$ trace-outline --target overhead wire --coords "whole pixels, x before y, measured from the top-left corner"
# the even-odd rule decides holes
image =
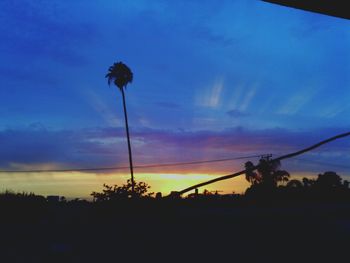
[[[222,162],[245,159],[254,158],[265,156],[262,154],[257,155],[245,156],[226,158],[220,159],[216,159],[197,161],[183,162],[169,163],[165,163],[145,165],[137,165],[133,167],[134,169],[138,169],[166,167],[176,166],[191,165],[207,163]],[[129,169],[129,166],[117,166],[115,167],[106,167],[84,168],[61,169],[44,169],[22,170],[0,170],[0,173],[32,173],[55,172],[71,172],[92,171],[115,170]]]

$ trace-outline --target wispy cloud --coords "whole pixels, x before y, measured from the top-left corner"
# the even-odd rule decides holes
[[[254,83],[248,90],[244,95],[244,96],[241,102],[240,101],[239,110],[245,112],[246,111],[254,97],[255,97],[257,90],[257,89],[259,85],[258,83]]]
[[[123,125],[123,121],[119,118],[117,116],[115,112],[110,109],[99,95],[91,89],[87,89],[84,94],[86,97],[88,102],[103,120],[110,126],[115,127],[119,127]]]
[[[349,106],[350,105],[337,102],[336,104],[331,105],[327,105],[322,109],[319,110],[319,115],[323,117],[329,118],[333,118],[349,109]]]
[[[291,96],[278,111],[278,113],[283,114],[292,115],[297,113],[301,110],[302,110],[305,105],[313,99],[318,90],[311,86],[307,88],[298,92],[298,93]]]
[[[229,107],[229,108],[234,109],[238,109],[245,86],[244,84],[233,85],[233,96],[232,94],[231,98],[228,103]]]
[[[218,78],[213,84],[212,86],[199,93],[198,94],[196,98],[196,105],[205,107],[214,108],[218,108],[220,105],[221,101],[221,97],[224,86],[224,79],[222,78]]]

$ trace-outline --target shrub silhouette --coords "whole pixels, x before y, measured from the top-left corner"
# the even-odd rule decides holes
[[[130,178],[125,185],[124,183],[121,187],[117,185],[112,186],[105,184],[103,184],[104,189],[100,192],[93,192],[92,191],[91,196],[93,196],[93,200],[96,202],[111,201],[116,200],[127,199],[132,197],[137,198],[150,197],[154,194],[153,192],[149,193],[148,190],[151,188],[147,183],[143,182],[134,182],[134,184]],[[133,190],[134,187],[134,192]]]

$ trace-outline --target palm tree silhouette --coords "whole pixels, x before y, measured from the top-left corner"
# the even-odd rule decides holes
[[[135,183],[134,179],[133,170],[132,153],[131,150],[130,137],[128,123],[127,112],[125,98],[124,88],[126,89],[128,83],[131,83],[133,79],[133,74],[129,67],[123,63],[121,62],[117,62],[119,63],[114,63],[110,68],[109,66],[108,72],[105,77],[108,79],[108,85],[110,85],[112,81],[117,87],[118,87],[122,94],[125,122],[127,138],[130,168],[132,188],[132,195],[133,197],[135,192],[134,189]]]
[[[247,171],[247,169],[231,174],[222,176],[211,180],[194,185],[186,188],[180,191],[177,191],[172,194],[175,196],[180,196],[185,193],[193,190],[200,187],[211,184],[216,182],[233,178],[241,175],[246,173],[246,171],[251,172],[258,169],[260,166],[260,164],[254,166],[249,168]],[[278,161],[295,157],[296,156],[301,155],[312,150],[317,148],[323,145],[331,142],[345,137],[350,136],[350,132],[346,132],[346,133],[339,134],[317,143],[313,145],[298,151],[287,154],[271,160],[271,162]],[[247,179],[248,181],[249,176],[248,174]]]

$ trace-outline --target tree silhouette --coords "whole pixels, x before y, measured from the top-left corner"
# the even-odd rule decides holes
[[[327,172],[318,175],[318,177],[316,181],[316,185],[320,188],[325,189],[340,188],[342,185],[342,180],[340,176],[335,172],[331,171],[327,171]]]
[[[303,185],[306,189],[307,188],[311,187],[315,184],[315,180],[314,179],[310,179],[305,177],[302,179]]]
[[[258,173],[254,172],[254,164],[250,161],[249,161],[245,163],[245,167],[246,171],[245,176],[246,174],[246,180],[252,184],[253,185],[260,183],[262,178],[261,177]]]
[[[302,182],[296,179],[292,179],[294,180],[290,180],[286,185],[287,188],[302,188],[303,186]]]
[[[280,170],[280,161],[276,160],[272,160],[268,157],[262,157],[259,161],[257,168],[258,173],[254,172],[254,164],[250,161],[245,164],[246,172],[246,178],[252,185],[263,184],[270,187],[277,187],[278,183],[283,183],[288,181],[290,176],[288,172],[284,170]]]
[[[135,198],[148,197],[152,196],[155,193],[148,193],[148,190],[151,188],[147,183],[143,182],[136,182],[132,183],[130,179],[126,183],[121,186],[116,185],[112,186],[110,186],[106,184],[103,185],[104,190],[103,188],[102,192],[93,192],[92,191],[91,196],[93,196],[93,200],[96,202],[109,201],[125,199],[127,199],[131,197]]]
[[[283,183],[288,181],[290,176],[288,172],[284,170],[280,170],[280,162],[275,160],[270,160],[269,156],[263,157],[259,160],[259,164],[257,166],[257,172],[254,172],[254,165],[252,162],[248,162],[245,164],[246,172],[246,179],[252,184],[246,191],[246,195],[251,196],[268,197],[266,198],[272,197],[273,193],[275,193],[279,184]]]
[[[127,112],[125,98],[124,88],[126,89],[128,83],[131,83],[133,79],[133,74],[129,67],[123,63],[121,62],[117,62],[119,63],[115,63],[109,68],[108,72],[105,77],[108,79],[108,85],[112,82],[118,87],[122,94],[124,112],[126,131],[127,137],[128,149],[130,169],[132,189],[133,194],[135,191],[135,184],[133,172],[133,167],[131,147],[130,141],[130,137],[128,123]]]
[[[301,155],[305,153],[315,149],[323,145],[331,142],[345,137],[350,136],[350,132],[346,132],[346,133],[339,134],[317,143],[304,149],[281,156],[270,161],[280,161],[286,159],[292,158],[296,156]],[[211,180],[194,185],[193,185],[175,193],[173,193],[177,196],[180,196],[185,193],[193,190],[194,189],[207,185],[220,181],[230,179],[239,176],[243,174],[246,174],[247,170],[245,169],[238,172],[231,174],[222,176]],[[258,169],[258,165],[251,167],[250,170],[253,171],[257,169]]]

